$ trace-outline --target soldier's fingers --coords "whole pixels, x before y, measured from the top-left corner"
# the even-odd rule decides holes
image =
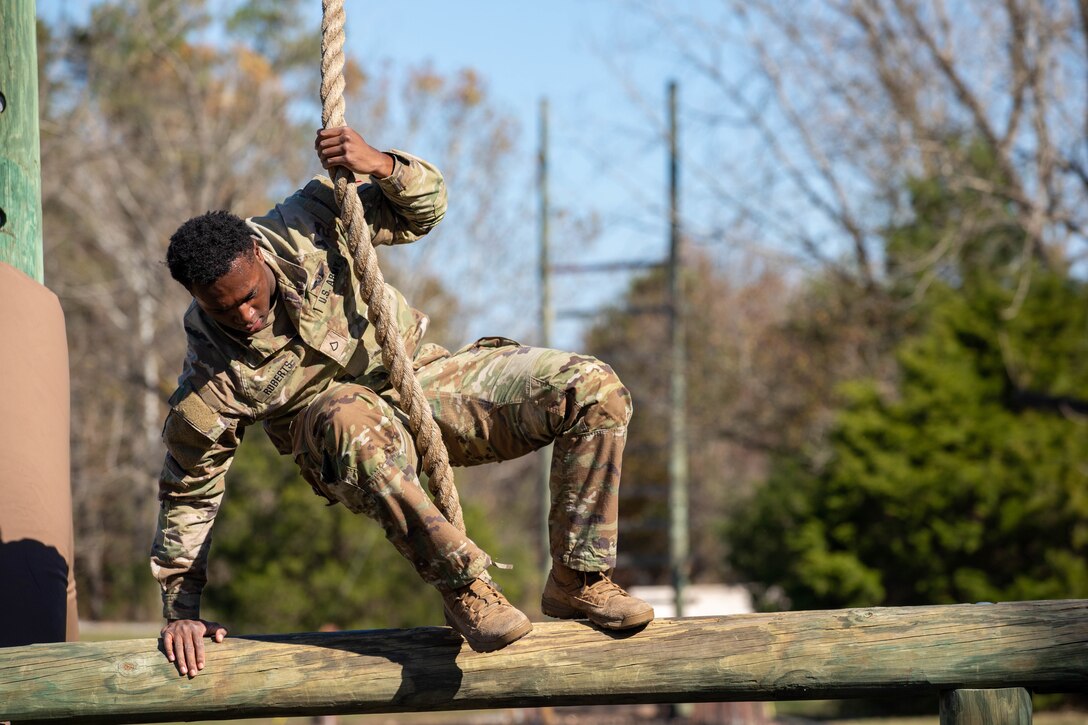
[[[173,649],[173,644],[174,638],[171,632],[168,631],[163,634],[163,645],[168,661],[173,662],[175,661],[175,655]]]
[[[328,149],[334,147],[343,145],[346,140],[339,136],[336,136],[319,139],[318,146],[321,149]]]
[[[184,636],[180,633],[173,638],[173,645],[174,661],[181,674],[186,674],[186,663],[184,645]]]
[[[319,159],[327,163],[332,156],[343,156],[345,152],[342,148],[334,148],[332,149],[322,149],[318,150]]]
[[[185,669],[182,670],[183,674],[187,674],[191,677],[196,676],[197,672],[195,650],[192,631],[186,631],[184,639]]]
[[[195,661],[197,670],[203,669],[205,665],[205,651],[203,637],[195,638]]]
[[[338,156],[343,157],[344,155],[342,151],[326,151],[319,154],[319,159],[325,163],[329,163],[331,159]]]

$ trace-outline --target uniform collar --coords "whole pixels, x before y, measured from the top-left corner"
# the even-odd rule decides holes
[[[307,283],[307,275],[304,268],[277,255],[261,245],[260,249],[265,261],[272,270],[277,282],[277,290],[285,312],[288,316],[296,330],[299,328],[302,304],[305,294]]]

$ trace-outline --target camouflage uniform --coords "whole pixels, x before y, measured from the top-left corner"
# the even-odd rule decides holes
[[[248,337],[216,325],[193,302],[184,317],[189,351],[162,433],[168,451],[160,480],[160,514],[150,564],[162,587],[165,618],[198,618],[213,521],[223,496],[225,475],[246,426],[260,420],[279,451],[294,457],[306,479],[320,495],[379,520],[391,542],[413,563],[423,580],[447,590],[470,582],[491,563],[486,554],[442,517],[418,481],[416,452],[384,367],[348,253],[329,181],[318,177],[266,215],[248,220],[278,285],[268,327]],[[387,285],[406,345],[455,466],[514,458],[554,441],[550,522],[553,558],[577,570],[602,571],[615,566],[620,461],[631,407],[629,394],[609,367],[590,357],[523,346],[503,338],[485,338],[452,354],[435,344],[420,344],[428,320]],[[445,190],[440,172],[422,160],[394,150],[394,172],[386,179],[364,179],[359,188],[374,245],[412,242],[428,232],[445,214]]]

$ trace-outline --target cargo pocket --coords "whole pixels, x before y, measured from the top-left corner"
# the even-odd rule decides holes
[[[303,478],[311,487],[315,494],[326,499],[328,507],[340,503],[327,488],[322,480],[320,467],[313,465],[309,455],[305,453],[301,453],[295,456],[295,461]]]
[[[512,339],[500,336],[485,336],[459,349],[454,355],[476,349],[498,348],[511,346],[520,347],[522,344]]]
[[[489,336],[480,338],[472,346],[482,348],[493,347],[520,346],[520,343],[512,339],[500,336]]]
[[[416,352],[413,361],[413,368],[417,371],[429,364],[449,357],[450,353],[447,349],[435,343],[424,343]]]

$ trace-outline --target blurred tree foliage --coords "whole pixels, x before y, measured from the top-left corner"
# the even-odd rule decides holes
[[[718,582],[737,579],[728,559],[728,541],[720,535],[722,521],[737,514],[736,507],[767,479],[771,458],[802,450],[821,455],[838,400],[837,384],[861,377],[887,378],[893,374],[894,328],[886,321],[900,313],[884,293],[862,289],[852,280],[830,275],[813,275],[802,280],[768,261],[746,256],[725,266],[695,250],[684,265],[687,324],[687,441],[690,458],[691,571],[694,581]],[[668,482],[668,317],[651,312],[667,305],[667,277],[657,271],[634,280],[620,304],[605,313],[587,334],[587,349],[613,366],[632,393],[635,406],[625,454],[621,510],[620,573],[627,582],[665,584],[669,582],[667,512]]]
[[[763,477],[761,446],[778,446],[780,437],[765,434],[777,424],[777,412],[756,402],[765,392],[756,370],[760,356],[787,353],[772,340],[761,348],[760,333],[785,289],[785,281],[772,270],[756,275],[753,283],[736,285],[709,264],[694,264],[687,280],[690,349],[688,370],[689,390],[688,424],[692,474],[693,572],[696,578],[716,580],[723,576],[724,551],[715,532],[737,489],[725,474],[724,461],[731,460],[738,478],[757,479]],[[622,304],[606,312],[587,334],[587,350],[612,365],[633,395],[634,411],[624,457],[620,527],[619,574],[628,583],[667,583],[667,552],[668,420],[669,416],[668,319],[662,312],[667,304],[668,280],[664,272],[656,271],[633,281]],[[758,406],[766,415],[753,414]],[[641,310],[643,314],[629,314],[631,309]]]
[[[830,432],[824,461],[795,452],[773,458],[771,477],[727,527],[734,567],[757,584],[764,606],[825,607],[889,605],[1077,597],[1088,595],[1088,419],[1088,285],[1066,267],[1032,260],[1030,291],[1022,295],[1024,233],[1010,210],[971,190],[951,191],[940,177],[914,181],[909,188],[915,218],[887,232],[889,266],[902,272],[893,295],[916,300],[914,325],[900,324],[904,338],[895,348],[898,376],[895,382],[859,379],[842,386],[843,405]],[[973,144],[968,155],[979,179],[1001,174],[984,145]],[[939,251],[940,263],[917,263]],[[941,249],[953,237],[958,246]]]
[[[968,1],[955,3],[729,0],[708,5],[632,0],[616,28],[636,54],[660,52],[683,67],[684,229],[701,256],[687,259],[690,309],[688,426],[691,432],[693,571],[697,579],[756,580],[774,606],[1067,594],[1083,590],[1083,507],[1079,498],[1085,388],[1081,376],[1088,176],[1085,171],[1085,87],[1064,80],[1085,75],[1085,7],[1074,3]],[[666,490],[666,387],[624,360],[628,355],[667,360],[659,322],[643,316],[626,331],[594,328],[590,344],[618,368],[636,396],[624,515],[641,516],[641,492],[652,488],[659,511],[629,522],[620,549],[648,562],[665,547],[660,511]],[[630,72],[631,63],[614,64],[649,116],[661,105]],[[776,279],[777,296],[758,307],[760,277]],[[639,307],[646,279],[634,283],[620,307]],[[696,309],[697,289],[706,282],[720,294]]]
[[[1037,272],[1031,292],[1015,319],[1002,317],[1012,298],[1008,289],[989,284],[968,298],[949,294],[935,306],[925,332],[905,341],[896,352],[902,378],[891,396],[870,381],[858,381],[844,388],[847,401],[830,438],[831,461],[819,469],[793,456],[777,458],[772,476],[728,528],[733,564],[765,594],[779,590],[795,608],[942,603],[1088,596],[1088,470],[1085,465],[1088,435],[1083,406],[1067,396],[1083,396],[1088,389],[1086,325],[1088,290],[1083,283],[1061,275]]]
[[[749,581],[762,607],[828,607],[1064,597],[1088,595],[1088,474],[1084,452],[1088,438],[1088,284],[1067,265],[1046,254],[1023,260],[1026,236],[1015,208],[987,191],[1005,174],[985,143],[953,136],[946,141],[969,168],[912,180],[902,189],[912,214],[883,230],[885,276],[870,286],[825,269],[795,279],[765,263],[724,266],[695,253],[686,264],[689,343],[687,364],[693,575],[699,581]],[[663,316],[625,314],[665,303],[665,279],[655,272],[632,282],[623,305],[608,313],[590,333],[590,350],[613,363],[634,394],[635,409],[625,461],[621,553],[632,567],[628,579],[665,583],[667,472],[667,322]],[[974,188],[958,184],[967,175],[980,181]]]
[[[42,35],[42,163],[46,274],[65,311],[72,371],[72,475],[80,601],[85,616],[96,618],[146,617],[155,610],[156,595],[144,562],[156,508],[156,480],[163,454],[159,437],[168,397],[185,351],[179,319],[190,298],[170,279],[163,263],[167,239],[182,220],[209,209],[231,209],[243,215],[267,208],[278,190],[298,183],[308,159],[307,134],[288,115],[291,96],[272,60],[244,43],[216,45],[206,41],[222,27],[223,19],[209,3],[162,0],[121,0],[94,4],[83,24],[59,24]]]

